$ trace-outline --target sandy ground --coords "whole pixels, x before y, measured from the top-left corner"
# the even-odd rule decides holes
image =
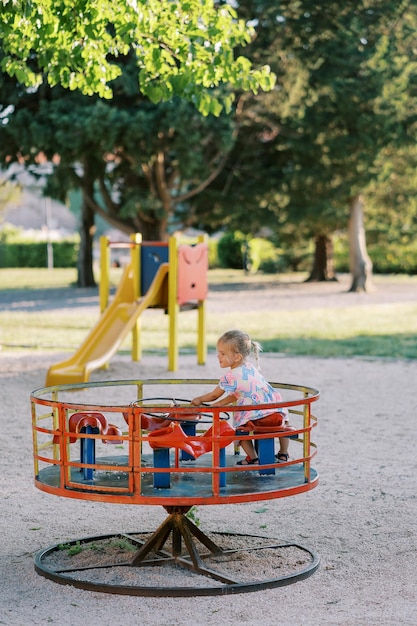
[[[415,433],[417,362],[379,359],[317,359],[263,354],[261,362],[263,372],[271,381],[303,384],[320,389],[321,399],[313,406],[320,423],[314,434],[320,451],[314,464],[320,475],[320,485],[309,493],[262,503],[198,507],[202,530],[265,534],[309,547],[321,556],[320,568],[310,578],[285,587],[220,597],[176,598],[150,598],[101,594],[59,585],[36,574],[33,557],[38,550],[65,541],[100,534],[140,529],[153,531],[167,516],[161,507],[117,505],[58,498],[34,488],[29,396],[31,391],[44,385],[46,369],[64,355],[0,351],[2,437],[0,445],[1,527],[0,625],[21,626],[54,623],[63,626],[83,626],[90,621],[105,626],[200,624],[204,625],[227,624],[310,626],[325,624],[349,626],[366,624],[371,626],[412,625],[417,624],[416,541],[416,437]],[[132,363],[127,356],[117,355],[107,371],[96,372],[92,380],[148,378],[218,378],[219,370],[215,355],[210,353],[206,365],[197,367],[194,355],[181,355],[178,373],[167,373],[167,357],[145,355],[141,363]]]

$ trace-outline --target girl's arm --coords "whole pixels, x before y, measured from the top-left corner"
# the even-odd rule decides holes
[[[224,396],[224,392],[218,385],[214,390],[206,394],[196,397],[192,401],[191,399],[191,404],[195,406],[200,406],[204,403],[209,402],[213,403],[213,406],[225,406],[233,403],[236,401],[236,397],[234,395],[230,395]]]
[[[231,394],[230,394],[225,396],[216,402],[212,402],[211,406],[225,406],[233,404],[237,403],[236,402],[237,397]]]

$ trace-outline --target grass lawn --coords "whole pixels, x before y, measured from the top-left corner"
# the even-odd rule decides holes
[[[344,307],[328,305],[314,308],[289,310],[264,310],[260,316],[259,312],[239,310],[238,319],[234,310],[207,315],[207,341],[209,349],[214,351],[220,328],[241,327],[262,343],[265,351],[291,355],[387,357],[417,359],[417,302],[389,302],[387,303]],[[90,308],[84,310],[76,309],[58,315],[53,311],[1,311],[1,291],[19,289],[29,290],[34,289],[71,288],[76,279],[76,270],[47,270],[9,269],[0,271],[0,344],[3,350],[31,349],[36,350],[48,349],[63,352],[72,352],[77,349],[97,321],[99,312]],[[166,351],[168,335],[168,317],[160,310],[146,310],[142,316],[142,343],[144,351]],[[190,312],[179,315],[179,345],[181,352],[195,350],[196,338],[196,312]],[[242,272],[210,270],[209,281],[212,285],[219,284],[235,285],[243,280]],[[301,282],[304,276],[285,275],[244,276],[244,282]],[[390,277],[390,281],[409,284],[411,289],[417,289],[417,277]],[[121,351],[130,351],[131,339],[131,334],[121,347]],[[121,271],[114,270],[111,281],[117,286]]]

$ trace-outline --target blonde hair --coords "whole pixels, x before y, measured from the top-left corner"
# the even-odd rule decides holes
[[[260,343],[252,340],[247,333],[239,330],[228,330],[219,338],[219,342],[225,343],[230,345],[235,353],[241,354],[245,361],[249,356],[253,350],[257,366],[259,363],[259,355],[262,350],[262,347]]]

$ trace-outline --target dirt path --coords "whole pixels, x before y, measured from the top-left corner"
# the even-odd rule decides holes
[[[388,277],[375,277],[375,289],[368,293],[349,293],[350,279],[349,275],[340,275],[338,282],[311,283],[280,281],[279,277],[274,280],[256,282],[253,277],[245,278],[242,274],[242,280],[231,284],[210,284],[207,305],[208,312],[229,311],[243,306],[248,310],[260,311],[269,309],[288,310],[333,307],[366,306],[376,304],[396,302],[417,302],[417,277],[404,277],[400,280]],[[58,313],[63,310],[74,309],[78,311],[89,309],[97,311],[99,301],[97,288],[82,289],[78,288],[52,289],[14,290],[0,290],[0,310],[21,311],[54,311]]]

